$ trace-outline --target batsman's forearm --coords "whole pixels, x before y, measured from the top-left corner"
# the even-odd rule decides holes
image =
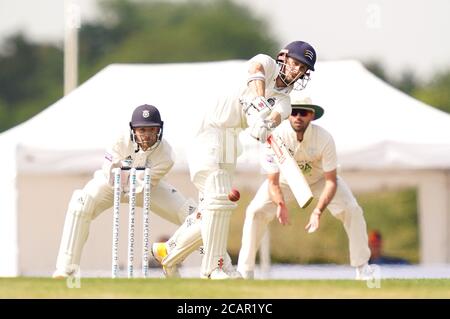
[[[255,94],[255,96],[260,96],[265,97],[265,81],[261,80],[253,80],[248,84],[249,86]]]
[[[248,85],[256,95],[256,96],[260,96],[265,97],[265,77],[265,71],[263,66],[259,63],[252,63],[249,69],[249,78],[251,79],[248,83]]]

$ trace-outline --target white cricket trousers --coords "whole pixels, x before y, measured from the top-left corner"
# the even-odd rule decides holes
[[[354,267],[360,266],[368,262],[370,255],[370,250],[368,246],[368,240],[366,224],[362,209],[358,204],[350,189],[345,182],[338,175],[337,180],[337,189],[334,197],[327,207],[334,217],[338,219],[342,222],[349,240],[350,263]],[[247,208],[243,231],[242,242],[238,262],[238,271],[247,272],[254,271],[256,254],[268,225],[276,216],[276,205],[271,201],[268,189],[268,181],[266,180],[261,186],[254,198]],[[324,186],[325,180],[321,179],[316,183],[310,186],[315,198],[319,198]],[[282,191],[287,204],[296,200],[287,184],[281,183]]]

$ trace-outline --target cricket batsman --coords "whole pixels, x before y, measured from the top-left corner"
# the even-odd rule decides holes
[[[166,220],[179,225],[183,223],[188,215],[196,210],[197,206],[193,200],[187,199],[172,186],[161,179],[171,170],[174,160],[171,147],[168,142],[163,139],[163,123],[158,109],[154,106],[145,104],[137,107],[132,114],[128,130],[124,132],[106,152],[102,169],[96,171],[92,180],[88,182],[82,190],[75,190],[69,203],[67,212],[55,271],[53,275],[54,278],[65,278],[73,274],[79,267],[83,247],[88,237],[90,222],[100,214],[113,206],[113,168],[144,168],[149,167],[151,171],[151,210]],[[143,207],[143,171],[137,175],[136,206]],[[123,185],[122,190],[121,202],[128,202],[128,185]],[[122,181],[127,182],[129,178],[122,178]]]
[[[365,219],[361,208],[344,180],[337,175],[337,159],[334,139],[326,130],[310,122],[322,116],[324,112],[323,108],[312,103],[310,98],[292,98],[292,111],[290,117],[274,130],[273,134],[280,136],[300,167],[313,194],[318,199],[317,203],[310,216],[309,222],[304,229],[311,233],[318,229],[321,216],[326,208],[338,219],[342,222],[349,240],[350,262],[352,266],[356,268],[356,279],[367,280],[372,278],[372,270],[368,264],[370,253]],[[269,223],[276,217],[281,225],[289,225],[289,213],[287,206],[289,202],[295,201],[293,194],[284,176],[280,172],[273,150],[267,145],[266,154],[262,158],[262,167],[268,173],[267,178],[260,187],[255,196],[247,208],[243,231],[242,243],[238,261],[238,270],[245,279],[252,279],[254,275],[255,259],[257,251]]]
[[[289,44],[278,53],[276,60],[264,54],[259,54],[249,60],[246,68],[225,90],[231,89],[219,99],[203,116],[202,122],[190,151],[189,159],[190,177],[199,192],[199,223],[193,226],[193,218],[188,218],[185,225],[180,228],[167,243],[155,243],[152,248],[155,258],[161,262],[167,275],[169,269],[175,267],[188,255],[203,243],[204,256],[202,260],[200,278],[219,279],[241,277],[232,270],[231,261],[226,250],[230,217],[237,204],[227,198],[231,190],[232,180],[239,152],[238,135],[242,130],[247,128],[250,135],[261,143],[265,142],[272,129],[280,124],[282,120],[287,119],[291,113],[290,93],[296,84],[300,89],[305,87],[316,60],[316,52],[310,44],[302,41],[296,41]]]

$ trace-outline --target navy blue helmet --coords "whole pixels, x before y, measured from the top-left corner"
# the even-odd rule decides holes
[[[144,104],[145,105],[138,106],[133,112],[131,120],[129,124],[131,130],[130,135],[132,141],[135,141],[135,137],[134,134],[133,129],[137,127],[159,127],[160,129],[158,137],[159,142],[162,138],[163,132],[163,126],[164,122],[161,119],[160,112],[156,107],[152,105]]]
[[[291,57],[299,61],[308,66],[310,70],[314,71],[314,65],[316,61],[316,54],[315,50],[309,43],[301,41],[295,41],[290,43],[282,49],[279,53],[277,57],[277,61],[285,62],[286,57]]]

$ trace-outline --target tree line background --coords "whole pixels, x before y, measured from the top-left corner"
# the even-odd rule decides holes
[[[158,63],[208,61],[232,59],[247,59],[261,52],[273,55],[277,53],[281,45],[275,37],[270,34],[268,25],[245,7],[234,3],[230,0],[223,0],[212,3],[199,1],[175,2],[150,1],[144,3],[127,0],[101,0],[99,4],[103,13],[102,18],[95,21],[83,24],[79,32],[79,83],[83,82],[110,63]],[[15,33],[0,44],[0,133],[28,119],[59,99],[63,96],[63,57],[62,44],[38,43],[31,41],[23,33]],[[367,61],[365,66],[382,79],[410,95],[443,111],[450,112],[450,70],[444,70],[423,84],[411,70],[405,70],[399,79],[390,78],[384,71],[383,65],[376,61]]]

